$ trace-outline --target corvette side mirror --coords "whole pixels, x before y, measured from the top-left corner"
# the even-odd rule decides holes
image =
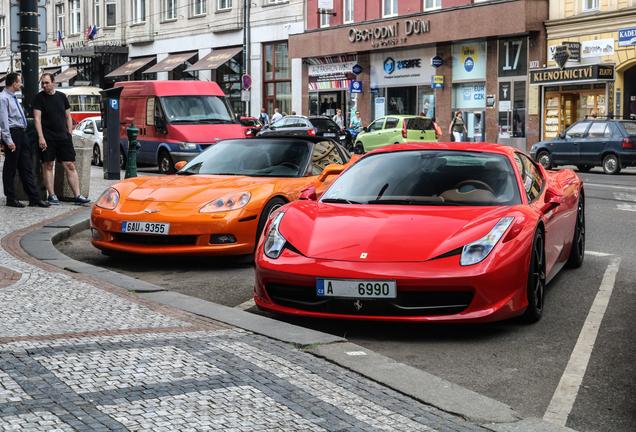
[[[301,192],[299,198],[299,200],[309,200],[316,201],[317,199],[316,189],[314,185],[313,184],[304,188]]]
[[[178,171],[182,169],[187,163],[187,161],[180,161],[175,164],[175,169]]]
[[[339,164],[329,164],[331,165],[327,165],[318,178],[318,181],[323,182],[325,181],[328,176],[333,175],[339,175],[344,170],[344,166]]]
[[[559,193],[553,188],[548,188],[545,193],[544,201],[544,205],[541,207],[540,211],[544,214],[552,210],[557,207],[562,203],[565,198],[565,196]]]

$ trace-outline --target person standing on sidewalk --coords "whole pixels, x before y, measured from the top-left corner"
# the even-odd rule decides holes
[[[19,175],[23,188],[29,199],[30,206],[49,207],[49,203],[42,201],[34,183],[32,167],[32,160],[28,137],[26,130],[27,126],[26,118],[15,93],[19,91],[22,85],[21,75],[17,73],[9,73],[6,77],[5,88],[0,95],[0,127],[5,158],[3,168],[3,179],[4,193],[7,199],[6,206],[22,208],[26,206],[17,199],[14,182],[16,171]]]
[[[278,108],[274,108],[274,113],[271,119],[271,122],[272,124],[283,118],[282,114],[280,114]]]
[[[76,154],[73,146],[71,133],[72,129],[72,119],[70,113],[70,105],[65,93],[55,91],[55,81],[53,75],[49,73],[44,73],[41,79],[42,91],[35,96],[32,103],[36,128],[39,138],[39,146],[42,150],[41,158],[42,160],[44,184],[49,194],[48,202],[52,204],[60,204],[54,190],[54,179],[53,170],[55,159],[61,162],[66,174],[69,185],[73,193],[75,203],[82,204],[87,203],[91,200],[83,197],[80,192],[78,175],[74,163]]]

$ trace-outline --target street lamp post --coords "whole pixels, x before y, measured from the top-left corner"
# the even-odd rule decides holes
[[[247,75],[247,59],[248,61],[247,52],[247,33],[248,17],[248,13],[247,8],[250,0],[243,0],[243,60],[242,75]],[[244,117],[247,113],[247,101],[242,101],[242,114]]]

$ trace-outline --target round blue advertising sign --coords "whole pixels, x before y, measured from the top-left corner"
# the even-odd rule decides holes
[[[357,75],[361,74],[362,72],[362,67],[359,65],[357,64],[352,67],[352,72]]]
[[[470,57],[466,57],[464,64],[465,69],[467,72],[471,72],[473,70],[474,66],[474,62],[473,58],[469,56]]]

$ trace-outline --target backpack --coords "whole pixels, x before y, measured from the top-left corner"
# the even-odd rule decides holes
[[[265,124],[265,118],[263,114],[262,113],[259,117],[259,121],[263,124]]]

